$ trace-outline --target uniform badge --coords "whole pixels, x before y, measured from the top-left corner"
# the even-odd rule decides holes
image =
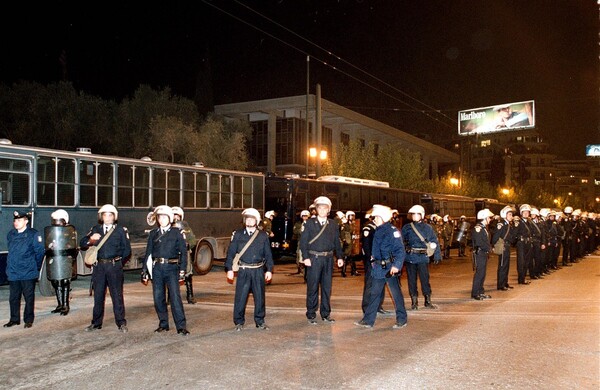
[[[394,230],[393,236],[396,238],[400,238],[401,236],[400,232],[396,230],[395,232]]]
[[[481,230],[481,226],[477,225],[476,224],[475,228],[474,228],[477,233],[479,233]]]
[[[37,238],[38,242],[42,243],[40,242],[42,242],[42,238],[41,235],[38,235]]]
[[[498,223],[497,228],[499,231],[503,226],[503,224],[502,223]]]
[[[369,235],[369,231],[367,230],[366,229],[363,233],[364,237],[368,237]]]
[[[233,231],[231,237],[230,241],[234,241],[233,240],[235,234],[235,231]]]

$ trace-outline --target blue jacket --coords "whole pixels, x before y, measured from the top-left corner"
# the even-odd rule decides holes
[[[29,280],[38,279],[40,270],[44,256],[45,249],[41,235],[33,228],[28,227],[20,234],[15,228],[11,229],[7,235],[8,248],[8,252],[6,273],[9,281]]]
[[[143,265],[143,270],[147,272],[147,265],[146,261],[151,254],[152,258],[179,259],[179,270],[186,270],[187,264],[187,245],[184,233],[181,229],[175,228],[169,226],[164,234],[161,234],[160,228],[156,228],[151,231],[149,235]]]
[[[401,270],[405,259],[406,254],[401,233],[396,227],[388,222],[377,227],[374,233],[372,245],[372,256],[374,260],[372,264],[372,277],[376,279],[383,279],[392,266]],[[389,260],[390,258],[394,261],[388,262],[385,269],[381,266],[381,260]]]
[[[116,224],[112,225],[115,229],[107,240],[103,245],[98,252],[97,259],[113,259],[117,257],[121,257],[121,261],[127,260],[131,254],[131,247],[128,233],[125,228]],[[104,236],[103,227],[102,223],[92,227],[86,236],[82,237],[80,241],[80,246],[82,250],[86,250],[91,246],[98,245],[102,240]],[[95,233],[99,233],[101,236],[97,243],[92,245],[90,242],[90,237]]]
[[[437,245],[434,255],[434,260],[441,260],[441,253],[439,243],[436,235],[432,227],[428,224],[427,224],[421,221],[412,223],[427,242],[435,242]],[[406,223],[402,228],[402,236],[404,237],[404,241],[407,248],[407,251],[412,248],[417,249],[425,249],[427,244],[420,239],[411,226],[411,223]],[[429,258],[426,253],[408,253],[406,257],[407,262],[412,264],[429,263]]]
[[[265,231],[259,230],[258,235],[240,258],[241,261],[248,264],[258,264],[265,260],[265,267],[267,272],[272,272],[274,264],[269,237]],[[234,231],[231,242],[228,249],[225,265],[225,270],[231,270],[234,256],[241,251],[251,238],[246,228],[242,228]]]
[[[327,225],[321,235],[311,244],[310,243],[319,233],[321,231],[322,227],[317,218],[317,216],[306,221],[303,234],[301,236],[299,245],[304,259],[313,258],[313,256],[309,251],[324,252],[334,251],[337,258],[340,259],[344,257],[343,250],[341,244],[338,224],[334,220],[330,219],[327,220]]]

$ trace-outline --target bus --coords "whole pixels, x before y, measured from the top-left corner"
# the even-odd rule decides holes
[[[266,178],[265,185],[265,210],[272,210],[276,213],[272,226],[274,236],[271,241],[273,251],[275,256],[292,255],[296,252],[297,242],[293,238],[293,226],[298,219],[301,211],[309,208],[315,198],[322,195],[327,196],[332,202],[332,215],[339,210],[346,211],[351,210],[355,212],[357,221],[361,221],[367,211],[375,204],[387,205],[398,211],[401,224],[406,220],[410,207],[421,202],[422,192],[390,188],[382,182],[371,183],[367,180],[331,176],[314,179],[295,177],[283,177],[271,176]]]
[[[183,207],[186,219],[199,241],[191,256],[196,274],[204,274],[210,271],[214,259],[225,259],[231,233],[241,224],[241,211],[246,208],[264,209],[264,197],[265,177],[261,174],[205,167],[201,164],[186,165],[154,161],[146,157],[139,159],[93,154],[89,148],[79,148],[73,152],[18,145],[13,145],[9,140],[0,140],[0,280],[5,277],[7,249],[6,236],[12,225],[13,210],[21,210],[31,212],[30,225],[42,233],[50,223],[50,214],[60,207],[69,213],[71,223],[76,227],[80,239],[97,222],[97,210],[104,204],[114,204],[119,212],[119,224],[127,228],[131,239],[132,256],[124,266],[125,270],[141,268],[147,240],[148,228],[147,215],[155,206],[163,204]],[[87,275],[92,272],[84,263],[80,253],[77,263],[77,275]]]

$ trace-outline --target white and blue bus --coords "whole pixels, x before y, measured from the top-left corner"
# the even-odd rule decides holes
[[[146,217],[155,206],[163,204],[183,207],[186,219],[199,241],[192,256],[195,271],[200,274],[209,273],[214,259],[225,259],[232,231],[241,224],[241,210],[252,207],[264,212],[264,195],[265,177],[261,174],[205,167],[201,164],[187,165],[152,161],[148,158],[137,159],[93,154],[89,149],[81,148],[73,152],[26,146],[14,145],[7,140],[0,140],[0,284],[6,283],[5,273],[7,250],[6,234],[12,227],[13,210],[21,210],[31,212],[31,226],[41,232],[50,224],[50,213],[59,208],[65,209],[70,215],[70,221],[76,228],[80,239],[97,221],[97,210],[104,204],[114,204],[119,210],[119,224],[128,228],[132,245],[132,257],[125,265],[125,269],[139,269],[145,250],[148,226]],[[91,272],[79,257],[76,272],[82,276]]]

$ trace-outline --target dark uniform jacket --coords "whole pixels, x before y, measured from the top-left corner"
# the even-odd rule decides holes
[[[38,279],[40,270],[45,251],[41,236],[38,231],[28,226],[21,234],[15,228],[11,229],[7,235],[8,247],[8,252],[6,272],[9,281],[29,280]]]
[[[476,253],[481,253],[479,252],[488,253],[491,251],[491,245],[490,236],[488,231],[484,225],[480,222],[478,222],[473,229],[471,236],[473,248]]]
[[[333,219],[327,219],[327,224],[323,233],[311,244],[308,243],[318,235],[322,227],[317,217],[306,220],[305,228],[300,240],[300,248],[304,258],[312,258],[315,256],[309,252],[330,252],[334,251],[337,258],[340,259],[344,256],[341,244],[339,232],[339,226]]]
[[[532,238],[532,227],[528,224],[530,224],[529,220],[527,219],[520,218],[520,220],[514,222],[514,226],[516,230],[516,241],[519,241],[530,244],[532,243],[531,236]]]
[[[555,222],[557,221],[549,220],[549,219],[545,221],[545,228],[547,233],[546,237],[546,241],[548,245],[556,246],[557,245],[560,238],[559,235],[559,225]]]
[[[102,246],[98,252],[97,259],[113,259],[120,257],[122,261],[127,259],[131,254],[131,247],[127,230],[124,228],[114,223],[113,228],[115,229],[107,240]],[[91,246],[96,246],[101,242],[104,236],[103,224],[99,224],[92,227],[86,236],[82,237],[80,241],[80,246],[82,250],[86,250]],[[101,236],[97,243],[92,245],[90,242],[90,237],[95,233],[99,233]]]
[[[406,248],[407,253],[406,258],[406,262],[414,264],[423,263],[429,263],[429,258],[426,253],[412,253],[408,251],[411,249],[426,249],[426,244],[415,232],[411,226],[411,223],[406,223],[402,229],[402,234]],[[434,255],[434,260],[441,260],[441,255],[440,246],[433,228],[428,224],[420,221],[412,223],[427,242],[435,242],[437,245]]]
[[[166,259],[178,259],[179,269],[182,270],[186,270],[187,264],[187,245],[185,235],[181,229],[175,228],[169,226],[165,232],[161,235],[161,228],[156,228],[151,231],[149,235],[144,260],[146,260],[151,255],[154,260],[159,258]],[[147,266],[146,261],[144,261],[144,270],[147,271]]]
[[[240,258],[240,261],[247,264],[258,264],[264,261],[267,272],[272,272],[274,264],[268,235],[265,231],[257,230],[256,232],[258,235]],[[251,236],[246,228],[242,228],[233,232],[232,239],[228,249],[226,262],[225,263],[225,268],[228,272],[232,267],[233,259],[237,253],[240,253],[251,237]]]
[[[496,228],[492,236],[492,245],[495,245],[500,238],[504,238],[504,247],[505,249],[515,242],[516,236],[516,231],[517,229],[512,226],[506,219],[504,219],[496,225]]]
[[[384,279],[386,274],[393,266],[401,271],[406,255],[406,253],[401,233],[396,227],[389,222],[379,225],[375,231],[372,244],[372,256],[374,260],[372,264],[373,270],[372,277],[376,279]],[[382,265],[382,260],[386,261],[386,269]]]
[[[362,251],[363,254],[368,261],[372,255],[372,245],[374,234],[376,230],[376,226],[373,221],[369,221],[362,229],[361,241]]]
[[[546,238],[546,233],[545,226],[542,221],[538,219],[537,221],[533,220],[530,221],[530,224],[532,236],[532,241],[537,245],[547,245]]]

